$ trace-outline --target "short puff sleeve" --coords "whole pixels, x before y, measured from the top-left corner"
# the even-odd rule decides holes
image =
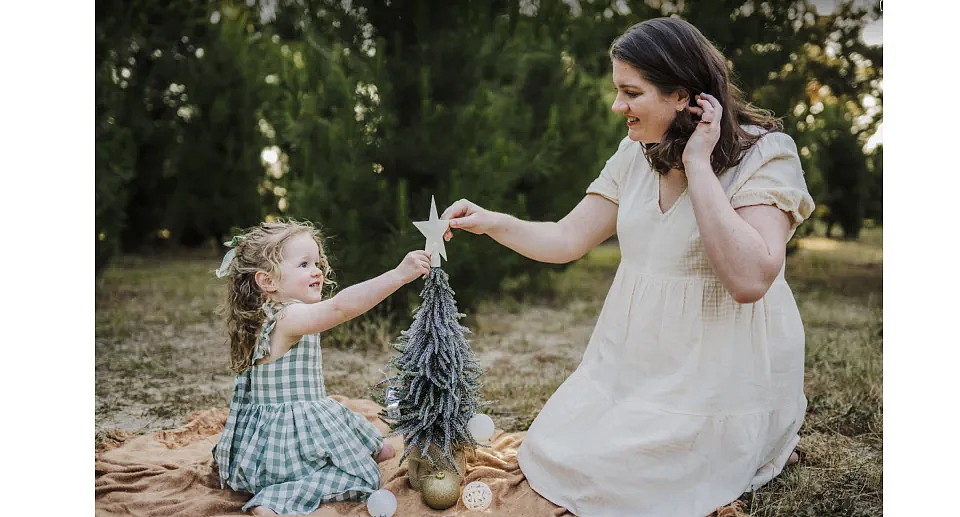
[[[640,147],[638,142],[632,141],[629,137],[625,137],[620,143],[615,154],[608,159],[600,174],[589,186],[586,191],[587,194],[598,194],[615,203],[619,204],[620,192],[620,187],[627,172],[638,154]]]
[[[744,158],[738,170],[734,191],[731,201],[733,208],[756,205],[772,205],[789,214],[792,220],[791,231],[795,230],[801,223],[811,215],[815,207],[814,202],[808,191],[795,143],[789,135],[781,132],[773,132],[762,136]]]

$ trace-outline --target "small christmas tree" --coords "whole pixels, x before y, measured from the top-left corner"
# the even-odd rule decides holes
[[[444,468],[437,461],[447,464],[461,477],[465,474],[455,458],[466,449],[474,449],[479,445],[468,430],[468,423],[485,403],[479,400],[479,379],[483,373],[465,336],[471,331],[458,322],[466,315],[459,313],[447,273],[440,268],[440,258],[446,258],[442,235],[447,230],[447,221],[438,219],[435,202],[432,198],[430,220],[414,223],[427,238],[426,250],[431,253],[431,271],[420,294],[422,302],[415,312],[413,322],[393,347],[400,353],[389,362],[399,373],[386,381],[385,409],[379,417],[391,427],[391,436],[403,435],[406,444],[400,462],[413,452],[416,460],[425,459],[435,468]],[[411,485],[419,490],[419,476],[411,463]]]
[[[467,423],[479,410],[483,404],[479,399],[480,378],[483,373],[465,337],[470,331],[458,322],[465,315],[458,312],[453,291],[449,286],[447,273],[440,268],[432,268],[421,293],[422,302],[415,313],[413,322],[408,330],[402,331],[399,342],[393,346],[400,354],[392,359],[391,365],[399,371],[399,375],[390,380],[395,384],[396,395],[394,400],[387,399],[388,409],[381,413],[381,418],[391,426],[391,436],[400,434],[405,437],[405,447],[401,461],[412,452],[416,452],[436,467],[436,459],[429,453],[431,444],[436,444],[445,460],[458,474],[463,475],[454,459],[454,453],[464,448],[474,448],[479,445],[468,430]]]

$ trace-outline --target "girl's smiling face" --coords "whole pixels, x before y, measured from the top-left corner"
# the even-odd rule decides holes
[[[678,112],[677,107],[686,107],[678,92],[664,95],[635,68],[622,60],[612,59],[613,71],[612,77],[618,93],[611,109],[615,112],[623,114],[627,118],[628,135],[631,140],[647,143],[659,143],[674,120]]]
[[[305,303],[315,303],[322,300],[322,291],[324,283],[324,275],[321,262],[319,247],[313,236],[305,231],[287,239],[281,250],[282,260],[280,264],[279,276],[274,276],[275,292],[269,292],[273,297],[281,299],[295,299]]]

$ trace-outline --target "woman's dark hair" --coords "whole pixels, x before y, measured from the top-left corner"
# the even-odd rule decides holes
[[[742,93],[730,80],[724,57],[700,31],[688,22],[675,18],[654,18],[633,26],[613,42],[609,56],[632,66],[664,95],[679,91],[687,93],[691,105],[696,106],[694,99],[697,94],[706,93],[715,96],[722,106],[721,135],[711,155],[711,166],[716,173],[738,164],[746,150],[756,143],[760,136],[746,132],[739,124],[756,125],[768,131],[782,131],[782,123],[769,111],[761,109],[745,101]],[[682,156],[683,150],[698,122],[692,114],[685,110],[678,113],[660,143],[647,147],[646,156],[652,168],[663,175],[672,168],[683,169]]]

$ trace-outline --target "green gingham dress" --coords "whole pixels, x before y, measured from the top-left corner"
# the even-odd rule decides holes
[[[283,356],[271,362],[253,366],[237,376],[229,414],[223,434],[213,450],[222,488],[228,486],[236,491],[252,493],[253,497],[242,507],[244,511],[256,506],[265,506],[280,514],[309,514],[325,502],[366,500],[369,494],[380,488],[381,472],[373,456],[383,447],[383,437],[374,425],[327,396],[322,374],[322,357],[318,334],[305,336]],[[267,315],[253,354],[254,361],[270,354],[270,335],[282,306],[264,305]]]

